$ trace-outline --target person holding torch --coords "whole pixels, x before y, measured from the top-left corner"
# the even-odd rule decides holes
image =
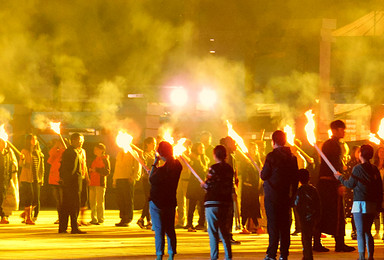
[[[161,260],[164,254],[165,240],[165,234],[168,238],[168,248],[169,260],[173,260],[176,253],[176,237],[174,221],[175,223],[175,210],[177,205],[176,196],[176,192],[182,168],[181,164],[173,155],[173,148],[171,144],[165,141],[159,142],[158,150],[159,156],[156,157],[151,169],[149,179],[151,186],[149,201],[150,212],[152,220],[152,227],[155,232],[155,244],[157,260]],[[157,167],[160,159],[165,161],[164,165]]]
[[[350,252],[355,250],[355,247],[347,246],[344,241],[345,231],[345,224],[343,196],[345,188],[334,178],[334,173],[322,158],[319,174],[319,179],[317,187],[320,195],[322,213],[320,223],[314,235],[314,243],[313,250],[320,252],[327,252],[330,250],[321,245],[321,233],[326,233],[334,236],[335,240],[335,252]],[[344,122],[340,120],[331,122],[330,127],[332,131],[332,137],[323,144],[322,151],[331,164],[337,171],[341,173],[343,172],[342,149],[340,139],[344,138],[346,126]]]

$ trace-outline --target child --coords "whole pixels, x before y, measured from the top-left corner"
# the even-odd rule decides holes
[[[298,190],[295,202],[295,205],[297,208],[302,229],[303,260],[313,260],[312,247],[312,241],[313,231],[314,227],[320,216],[320,201],[318,193],[316,188],[309,183],[309,172],[305,169],[299,169],[299,180],[302,185]]]
[[[207,176],[207,180],[201,185],[206,191],[204,206],[205,206],[205,214],[208,225],[208,232],[210,241],[211,259],[214,260],[218,259],[218,250],[219,234],[220,234],[223,244],[225,252],[225,258],[228,260],[232,259],[232,254],[229,229],[228,231],[226,224],[227,217],[230,211],[230,205],[233,203],[232,198],[233,180],[234,172],[232,167],[224,161],[227,156],[225,146],[219,145],[213,149],[214,159],[216,164],[212,165]]]

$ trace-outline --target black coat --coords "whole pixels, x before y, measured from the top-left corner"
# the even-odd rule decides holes
[[[293,201],[297,190],[298,184],[298,170],[297,159],[291,152],[289,147],[280,147],[275,149],[267,155],[264,166],[261,172],[260,176],[263,181],[264,179],[264,186],[265,200],[270,202],[284,206],[293,206]]]
[[[60,174],[60,182],[63,187],[68,189],[72,189],[75,191],[81,191],[82,183],[82,175],[81,171],[80,158],[79,154],[73,146],[69,146],[62,154],[61,165],[59,170]]]

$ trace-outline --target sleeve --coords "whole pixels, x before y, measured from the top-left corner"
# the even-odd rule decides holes
[[[352,171],[352,173],[351,177],[347,180],[345,180],[343,176],[339,176],[339,178],[338,178],[341,183],[342,184],[346,187],[350,189],[352,189],[357,186],[358,181],[356,177],[356,175],[359,171],[359,169],[358,167],[354,167]]]
[[[265,162],[260,174],[260,178],[264,181],[269,179],[271,177],[272,173],[271,157],[271,154],[268,154],[266,158]]]
[[[10,157],[10,167],[9,171],[11,174],[19,172],[18,171],[18,162],[14,152],[13,153],[12,149],[9,149]]]

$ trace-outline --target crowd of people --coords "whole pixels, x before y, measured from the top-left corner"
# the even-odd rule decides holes
[[[186,149],[182,156],[185,160],[179,160],[173,156],[173,146],[160,138],[149,137],[144,140],[143,149],[122,150],[117,154],[115,164],[111,165],[106,145],[99,143],[94,146],[94,160],[89,163],[83,146],[84,136],[78,133],[71,134],[69,145],[60,140],[55,140],[46,161],[35,134],[27,135],[25,146],[18,159],[6,142],[0,139],[0,224],[8,224],[10,214],[19,208],[18,192],[20,187],[20,205],[24,210],[20,216],[26,225],[35,225],[40,209],[40,187],[44,185],[45,161],[50,165],[48,181],[55,201],[58,214],[59,233],[67,233],[69,218],[72,234],[86,234],[78,227],[84,225],[99,225],[105,222],[105,195],[107,187],[107,178],[111,175],[120,217],[117,227],[127,227],[133,220],[135,183],[140,180],[143,187],[144,205],[137,225],[144,229],[152,229],[155,233],[156,259],[163,259],[166,235],[168,239],[168,259],[173,259],[176,252],[176,229],[185,229],[189,232],[206,231],[210,237],[211,259],[218,259],[218,242],[223,242],[226,259],[232,259],[232,245],[241,243],[233,238],[233,223],[240,234],[268,233],[269,241],[265,260],[276,259],[280,245],[280,260],[288,259],[292,218],[296,219],[294,236],[301,233],[303,248],[303,259],[313,259],[313,251],[328,252],[321,242],[322,233],[335,237],[335,252],[354,252],[354,247],[346,245],[344,240],[346,217],[352,217],[352,239],[357,239],[359,259],[365,259],[365,250],[368,254],[368,259],[373,259],[374,247],[374,238],[379,238],[380,222],[384,222],[383,201],[384,147],[380,147],[375,151],[370,145],[354,146],[348,158],[348,147],[343,140],[346,126],[340,119],[331,123],[332,137],[322,145],[322,151],[337,171],[333,170],[321,159],[316,186],[311,184],[314,160],[307,155],[303,156],[298,142],[292,147],[286,145],[286,134],[278,129],[272,135],[272,151],[265,156],[265,141],[252,141],[248,144],[250,157],[262,168],[260,172],[245,156],[238,156],[236,142],[229,136],[222,138],[217,146],[212,146],[212,135],[208,132],[202,132],[197,143],[187,139],[184,145]],[[203,182],[198,181],[185,164],[190,165]],[[90,208],[91,218],[88,222],[84,216],[88,204]],[[376,228],[375,236],[370,235],[373,222]],[[194,223],[194,211],[198,211],[198,223]],[[137,157],[145,163],[147,170],[139,164]]]

